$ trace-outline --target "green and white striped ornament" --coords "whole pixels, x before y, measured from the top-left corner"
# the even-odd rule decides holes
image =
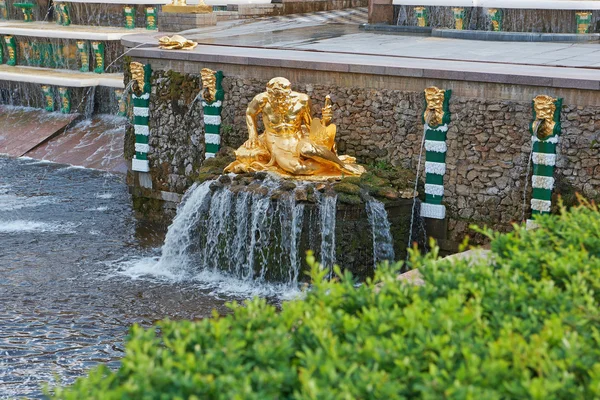
[[[222,86],[223,74],[222,70],[215,73],[216,81],[216,89],[215,100],[211,102],[202,101],[204,114],[205,136],[205,157],[206,159],[214,157],[219,150],[221,145],[221,116],[222,106],[224,99],[224,92]]]
[[[150,172],[148,157],[149,149],[149,112],[151,85],[150,81],[151,73],[151,66],[148,64],[144,66],[144,86],[139,93],[132,92],[134,126],[135,140],[135,154],[132,160],[132,170],[139,172]]]
[[[562,99],[556,99],[554,103],[556,110],[554,114],[554,124],[553,133],[549,136],[542,139],[535,135],[533,126],[537,118],[534,106],[533,113],[533,121],[530,125],[530,132],[532,136],[532,162],[533,166],[531,207],[532,211],[532,219],[528,219],[526,225],[528,229],[532,229],[537,226],[533,219],[535,215],[549,214],[551,210],[552,202],[551,202],[555,181],[554,175],[557,157],[556,152],[561,131],[560,114],[562,106]]]
[[[449,102],[452,91],[448,90],[444,92],[443,116],[440,124],[436,126],[429,126],[425,121],[425,112],[423,116],[426,155],[425,170],[426,175],[425,188],[425,200],[421,205],[421,216],[425,218],[438,219],[445,219],[446,215],[446,211],[445,207],[442,203],[444,192],[444,178],[446,171],[446,162],[447,146],[446,139],[451,115],[449,109]],[[425,108],[427,111],[427,104]]]

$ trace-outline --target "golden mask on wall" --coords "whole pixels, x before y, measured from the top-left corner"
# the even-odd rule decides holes
[[[365,172],[364,167],[357,165],[355,157],[345,156],[338,156],[335,144],[336,126],[330,123],[333,115],[331,99],[327,96],[322,113],[322,119],[311,117],[311,101],[308,95],[292,91],[291,84],[287,79],[279,77],[269,81],[265,92],[258,94],[248,105],[246,116],[249,138],[236,152],[236,160],[226,168],[224,172],[242,173],[246,172],[267,171],[274,172],[285,177],[316,180],[323,180],[345,176],[358,176]],[[261,135],[258,131],[258,118],[261,113],[265,130]]]
[[[557,112],[556,103],[557,99],[546,95],[538,95],[533,101],[536,119],[533,123],[532,128],[533,134],[542,139],[548,138],[550,136],[554,133],[554,128],[556,124],[555,119],[555,113]]]
[[[424,115],[425,122],[431,127],[435,127],[443,123],[444,112],[445,90],[440,89],[434,86],[426,89],[425,90],[426,109]]]
[[[204,100],[208,103],[213,102],[216,97],[217,88],[216,87],[216,72],[208,68],[203,68],[201,71],[201,77],[203,89],[203,93],[202,95]]]
[[[130,65],[131,79],[137,81],[137,89],[135,86],[134,89],[138,93],[144,90],[143,89],[145,84],[145,76],[144,65],[138,62],[131,62]]]

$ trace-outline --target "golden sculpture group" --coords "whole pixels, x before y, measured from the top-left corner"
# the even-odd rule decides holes
[[[277,77],[268,82],[266,92],[260,93],[249,103],[246,113],[246,119],[249,136],[248,140],[235,152],[236,160],[226,168],[225,172],[241,173],[263,171],[275,172],[285,177],[314,180],[323,180],[345,176],[359,176],[366,171],[363,166],[357,165],[354,157],[338,155],[335,144],[336,126],[331,123],[333,116],[331,99],[327,96],[322,113],[322,119],[311,117],[311,101],[308,95],[292,91],[290,82],[286,78]],[[258,133],[258,117],[261,113],[265,130],[263,134]]]

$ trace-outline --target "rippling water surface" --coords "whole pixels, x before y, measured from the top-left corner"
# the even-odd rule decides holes
[[[223,305],[226,299],[193,283],[180,282],[170,279],[127,273],[126,268],[137,260],[146,260],[156,256],[163,236],[135,220],[123,176],[25,159],[0,158],[0,399],[43,397],[40,385],[49,382],[54,385],[56,375],[61,384],[69,383],[100,362],[117,368],[123,355],[124,339],[130,325],[137,322],[147,326],[164,317],[195,319],[209,316],[213,308],[226,312]]]

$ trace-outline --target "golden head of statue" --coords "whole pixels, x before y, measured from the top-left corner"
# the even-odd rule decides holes
[[[427,124],[431,127],[435,127],[441,124],[443,120],[443,117],[445,112],[444,108],[445,94],[446,94],[445,90],[440,89],[433,86],[425,89],[426,111],[425,109],[424,119]]]
[[[322,113],[322,119],[311,117],[311,102],[308,95],[293,91],[290,83],[287,79],[279,77],[269,81],[265,92],[259,94],[249,103],[246,113],[246,119],[249,136],[248,140],[235,152],[236,160],[226,168],[225,172],[239,173],[265,171],[275,172],[284,177],[313,180],[325,180],[331,178],[340,178],[344,176],[359,176],[365,172],[364,167],[357,165],[354,157],[338,155],[335,144],[336,126],[331,123],[333,114],[331,99],[327,95]],[[258,133],[257,122],[260,114],[265,128],[263,133]]]
[[[547,138],[553,134],[556,123],[555,120],[555,114],[557,110],[556,105],[557,99],[546,95],[539,95],[534,99],[533,104],[536,118],[532,125],[533,134],[542,140]]]
[[[216,78],[216,72],[208,68],[203,68],[201,71],[201,78],[203,90],[202,94],[203,98],[206,102],[211,102],[215,100],[217,91],[216,84],[217,79]]]

